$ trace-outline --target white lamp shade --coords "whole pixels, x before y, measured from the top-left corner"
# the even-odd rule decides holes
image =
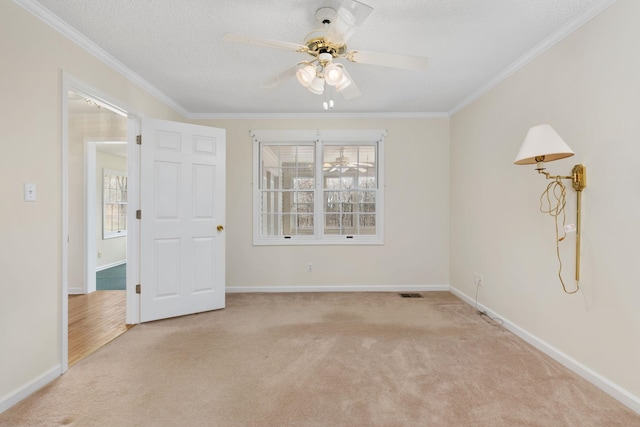
[[[324,78],[326,83],[331,86],[335,85],[341,81],[344,75],[342,67],[340,65],[333,63],[329,63],[324,70]]]
[[[321,78],[315,77],[312,82],[311,85],[308,86],[308,90],[313,93],[318,95],[323,93],[324,91],[324,85],[325,81]]]
[[[316,76],[316,69],[312,65],[308,65],[304,67],[297,70],[296,75],[299,82],[305,87],[309,87]]]
[[[542,124],[531,128],[528,132],[524,141],[515,159],[514,164],[519,165],[536,164],[542,161],[547,162],[569,157],[575,155],[572,150],[550,125],[546,124]]]

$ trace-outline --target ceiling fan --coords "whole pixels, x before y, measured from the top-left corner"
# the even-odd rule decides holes
[[[330,172],[341,171],[339,172],[344,173],[351,169],[356,169],[360,172],[365,172],[368,170],[363,167],[371,167],[374,165],[370,163],[358,162],[351,162],[349,158],[344,156],[344,148],[340,148],[340,156],[336,158],[334,162],[326,162],[322,165],[324,170]]]
[[[322,27],[313,31],[306,36],[303,44],[256,38],[234,33],[226,33],[222,39],[226,41],[275,48],[304,53],[312,56],[310,60],[301,61],[261,84],[265,88],[274,88],[283,81],[295,75],[300,83],[311,92],[319,95],[323,94],[327,85],[332,87],[347,100],[362,95],[344,65],[334,60],[343,58],[354,63],[367,64],[413,70],[420,70],[427,67],[428,61],[425,57],[374,52],[361,50],[348,50],[346,43],[356,30],[372,12],[373,8],[356,0],[344,0],[338,10],[328,7],[322,7],[316,11],[316,17],[320,22]],[[333,107],[333,100],[322,104],[325,110]]]

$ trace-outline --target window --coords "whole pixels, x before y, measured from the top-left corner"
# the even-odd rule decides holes
[[[253,131],[254,145],[254,244],[260,245],[287,244],[383,244],[383,193],[382,160],[384,130],[337,130],[333,131]]]
[[[103,239],[126,236],[127,232],[127,177],[125,172],[103,169]]]

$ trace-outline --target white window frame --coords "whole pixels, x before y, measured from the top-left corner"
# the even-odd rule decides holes
[[[384,139],[387,130],[359,129],[357,130],[254,130],[250,132],[253,142],[253,245],[384,245]],[[315,178],[314,213],[314,235],[266,236],[260,236],[261,198],[260,183],[261,179],[260,160],[260,147],[262,143],[278,143],[296,145],[314,144],[315,148]],[[377,149],[376,164],[377,168],[376,209],[376,232],[372,235],[324,235],[324,201],[322,147],[329,145],[375,145]]]
[[[128,205],[128,201],[118,203],[114,202],[106,203],[106,197],[104,193],[106,175],[112,176],[113,175],[127,178],[127,172],[105,168],[103,168],[102,179],[102,222],[103,240],[114,238],[123,237],[127,236],[127,227],[121,230],[113,231],[106,231],[106,208],[107,204],[113,204]],[[125,214],[125,222],[127,218]]]

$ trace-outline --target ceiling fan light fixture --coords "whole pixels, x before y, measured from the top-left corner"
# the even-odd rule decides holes
[[[345,100],[350,100],[362,94],[349,72],[348,68],[338,63],[334,65],[333,60],[343,59],[356,63],[412,70],[423,70],[428,64],[427,58],[417,56],[354,50],[348,50],[347,43],[355,32],[373,11],[372,7],[364,3],[365,0],[341,0],[340,8],[322,7],[316,10],[315,16],[319,25],[306,36],[302,44],[252,37],[231,33],[224,34],[222,39],[226,41],[279,49],[308,55],[306,60],[289,67],[265,82],[261,87],[269,89],[273,88],[295,74],[300,84],[312,93],[321,95],[335,87]],[[330,100],[327,108],[332,108]]]
[[[342,64],[330,63],[324,67],[324,78],[327,84],[334,86],[342,81],[344,74]]]
[[[324,85],[325,81],[321,78],[317,77],[316,76],[308,87],[308,90],[313,93],[316,94],[321,95],[324,91]]]
[[[301,85],[305,87],[309,87],[316,78],[316,68],[312,65],[308,65],[304,67],[297,70],[296,76]]]

